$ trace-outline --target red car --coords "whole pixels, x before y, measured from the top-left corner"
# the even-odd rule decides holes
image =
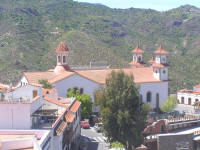
[[[80,124],[82,128],[90,128],[90,124],[86,121],[81,121],[81,124]]]

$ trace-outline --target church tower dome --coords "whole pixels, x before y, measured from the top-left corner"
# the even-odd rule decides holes
[[[145,65],[145,63],[143,61],[143,56],[144,50],[140,49],[138,45],[137,45],[135,49],[132,50],[133,58],[132,62],[129,63],[132,68],[140,67],[144,67]]]
[[[54,72],[58,74],[66,71],[70,71],[70,69],[68,65],[68,60],[69,50],[67,46],[64,42],[62,42],[57,46],[56,50],[57,62],[57,66],[55,67]]]

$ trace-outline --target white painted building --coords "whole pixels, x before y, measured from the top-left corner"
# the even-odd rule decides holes
[[[4,93],[4,99],[0,99],[0,129],[9,130],[9,131],[14,130],[29,130],[42,129],[49,130],[50,140],[49,144],[48,149],[55,150],[71,150],[72,146],[78,143],[79,138],[81,130],[80,129],[80,121],[81,117],[80,110],[80,105],[81,103],[73,98],[66,98],[58,97],[57,90],[55,89],[44,89],[40,86],[35,86],[28,84],[26,84],[17,88],[13,88],[10,92]],[[12,146],[12,143],[9,143],[8,147]],[[29,139],[27,143],[32,142]],[[67,136],[68,142],[66,139]],[[46,150],[46,148],[43,149]]]
[[[24,149],[41,150],[49,150],[50,148],[50,131],[48,130],[0,130],[0,140],[1,138],[0,145],[0,150],[4,150],[19,149]]]
[[[193,105],[196,103],[194,102],[199,102],[200,100],[200,85],[197,85],[193,87],[193,90],[190,90],[184,89],[177,92],[177,98],[180,104]]]
[[[20,81],[18,82],[17,86],[23,86],[29,84],[34,85],[38,85],[40,80],[46,79],[54,86],[55,86],[58,92],[58,96],[65,97],[67,93],[70,88],[77,88],[81,90],[85,93],[91,95],[93,103],[94,101],[94,91],[101,86],[105,86],[105,80],[108,74],[110,74],[113,70],[118,71],[122,70],[128,75],[132,74],[134,77],[134,82],[140,86],[139,92],[142,102],[148,102],[153,108],[157,108],[163,103],[164,103],[168,96],[168,73],[167,56],[168,52],[161,46],[155,51],[155,60],[151,61],[151,66],[145,68],[145,64],[143,61],[143,55],[144,51],[137,46],[132,52],[133,54],[133,61],[130,63],[131,67],[122,69],[111,69],[89,70],[71,70],[67,63],[68,61],[68,55],[69,51],[67,47],[63,42],[56,48],[57,58],[57,66],[53,69],[43,72],[25,72],[22,77]],[[93,107],[93,112],[99,111]]]

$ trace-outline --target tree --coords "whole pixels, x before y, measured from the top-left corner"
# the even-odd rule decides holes
[[[170,112],[175,108],[176,104],[178,104],[177,98],[175,96],[171,96],[170,98],[170,95],[164,104],[162,104],[161,109],[162,111],[166,112]]]
[[[133,81],[133,76],[126,75],[123,71],[117,72],[112,71],[110,75],[106,78],[106,86],[100,88],[95,91],[95,105],[98,105],[100,109],[100,114],[103,120],[103,126],[104,132],[107,137],[109,142],[113,142],[117,141],[121,143],[130,150],[134,147],[136,147],[142,144],[144,139],[142,133],[145,127],[146,119],[149,109],[148,104],[144,105],[140,103],[138,90],[135,85]]]
[[[42,79],[44,80],[39,80],[39,83],[43,85],[41,86],[45,89],[51,89],[52,87],[52,85],[47,81],[49,80]]]
[[[80,94],[80,92],[77,88],[76,91],[73,87],[67,94],[67,97],[74,97],[81,102],[81,116],[84,120],[84,118],[89,118],[91,116],[92,112],[92,100],[90,95],[88,94]]]

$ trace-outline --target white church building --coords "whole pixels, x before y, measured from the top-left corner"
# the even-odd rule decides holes
[[[105,82],[106,78],[113,70],[118,71],[122,70],[128,75],[134,75],[134,82],[140,87],[139,92],[142,102],[146,102],[150,104],[154,108],[158,108],[167,99],[168,95],[168,73],[167,56],[168,52],[161,46],[154,52],[154,59],[150,61],[150,66],[146,67],[146,65],[143,61],[143,55],[144,51],[137,46],[132,52],[133,54],[133,59],[130,64],[130,68],[116,69],[106,69],[92,70],[94,69],[86,70],[71,70],[68,64],[69,50],[65,43],[61,42],[56,49],[57,59],[57,64],[55,68],[47,71],[41,72],[24,72],[22,77],[18,83],[17,82],[17,87],[24,86],[28,84],[30,85],[41,86],[39,82],[41,80],[46,80],[50,83],[56,88],[58,92],[58,96],[65,97],[70,88],[77,88],[81,90],[85,93],[91,95],[93,103],[94,101],[94,91],[101,86],[105,86]],[[95,112],[97,111],[94,107],[93,110]]]

